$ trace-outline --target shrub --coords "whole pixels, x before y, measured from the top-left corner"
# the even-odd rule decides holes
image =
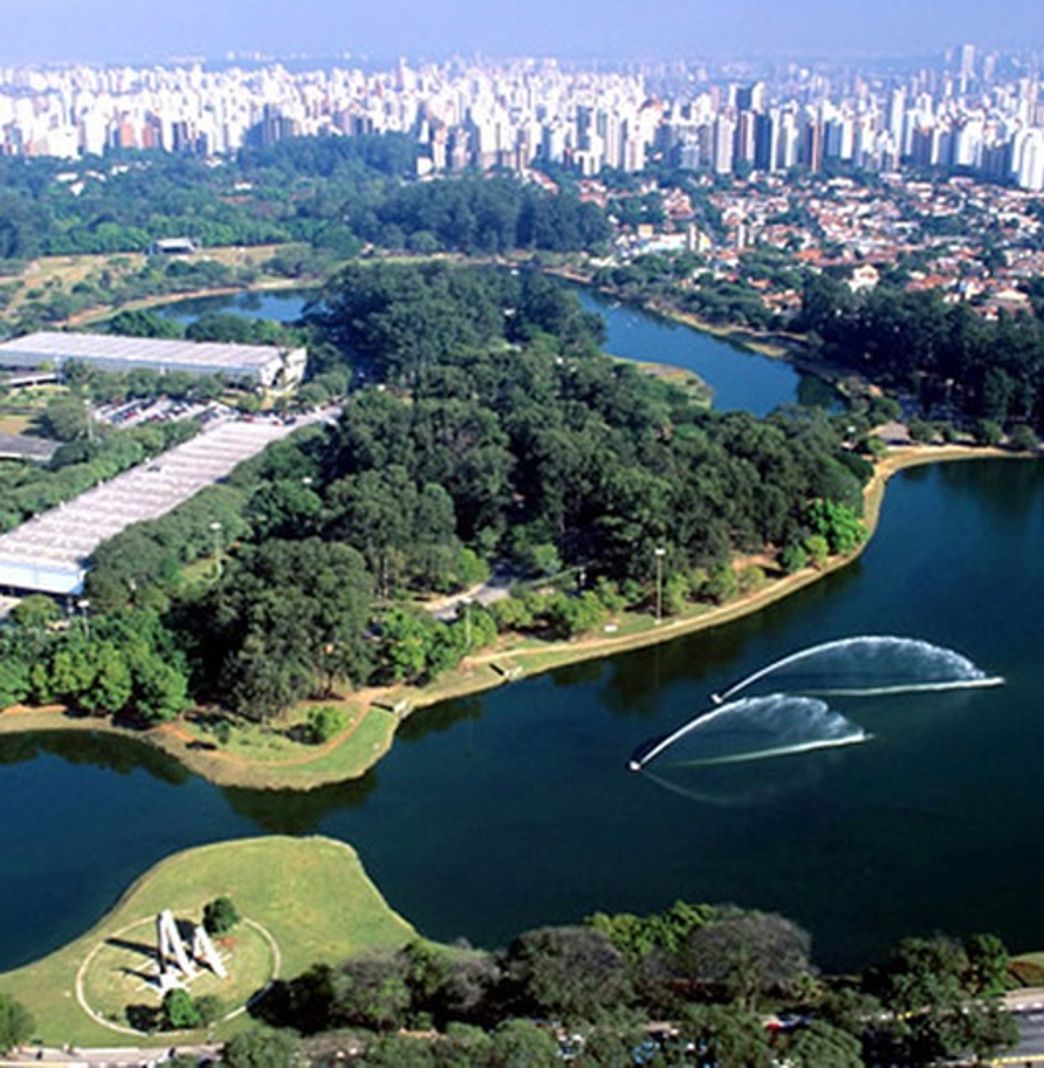
[[[213,995],[205,995],[193,1000],[193,1005],[202,1025],[207,1026],[219,1020],[223,1014],[224,1008],[220,999]]]
[[[334,706],[325,705],[314,707],[308,711],[307,726],[308,740],[315,745],[324,744],[346,728],[348,720],[346,712],[342,709]]]
[[[1023,424],[1019,424],[1013,428],[1009,436],[1009,440],[1012,447],[1021,451],[1036,451],[1040,445],[1037,436],[1030,426]]]
[[[760,566],[752,564],[743,568],[740,572],[738,578],[738,584],[740,592],[745,594],[755,592],[763,588],[767,580],[765,572]]]
[[[240,917],[231,899],[225,896],[221,896],[208,903],[204,909],[203,923],[207,932],[212,935],[222,935],[231,930],[239,921]]]
[[[734,598],[738,592],[738,581],[735,573],[731,566],[724,565],[714,568],[703,588],[703,595],[715,603],[721,605]]]
[[[919,419],[910,419],[907,425],[908,432],[912,441],[920,443],[930,443],[936,440],[936,428],[931,422]]]
[[[594,589],[596,594],[608,613],[612,616],[617,615],[625,609],[628,602],[621,592],[619,586],[614,582],[601,576],[596,582]]]
[[[786,574],[793,574],[802,570],[808,565],[808,554],[803,546],[796,542],[790,542],[781,551],[778,558],[779,564]]]
[[[826,564],[829,556],[829,545],[826,538],[820,534],[814,534],[806,538],[804,542],[804,548],[813,567],[820,569]]]
[[[991,420],[983,419],[977,421],[973,429],[973,435],[976,443],[985,446],[994,446],[1000,443],[1003,433],[999,424]]]
[[[196,1006],[188,992],[182,989],[174,989],[167,992],[162,1002],[162,1026],[164,1030],[190,1030],[198,1027],[203,1023],[202,1018]]]
[[[663,587],[662,607],[664,615],[673,616],[682,613],[685,609],[690,593],[690,588],[688,577],[683,574],[672,574],[666,580]]]

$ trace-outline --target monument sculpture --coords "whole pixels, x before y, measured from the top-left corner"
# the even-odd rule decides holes
[[[182,989],[197,975],[197,964],[207,967],[220,979],[227,978],[227,970],[203,925],[196,925],[193,930],[191,952],[187,952],[172,910],[166,909],[156,917],[158,971],[156,984],[162,996],[172,989]]]

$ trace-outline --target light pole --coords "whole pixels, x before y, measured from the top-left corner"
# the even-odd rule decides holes
[[[471,650],[471,602],[467,601],[464,605],[465,615],[465,627],[466,649],[466,654],[470,654]]]
[[[654,551],[656,562],[656,581],[657,585],[656,596],[656,615],[655,622],[658,626],[662,620],[662,583],[663,561],[666,554],[666,549],[662,547],[657,547]]]
[[[88,598],[80,598],[77,602],[77,606],[81,612],[84,626],[85,636],[89,642],[90,638],[89,611],[90,601]]]
[[[214,572],[215,578],[220,578],[222,573],[221,552],[221,535],[222,525],[219,521],[214,521],[209,524],[209,529],[213,532],[214,546]]]

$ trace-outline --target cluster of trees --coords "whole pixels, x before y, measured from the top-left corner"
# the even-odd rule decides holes
[[[1032,316],[1000,314],[996,322],[986,321],[965,303],[946,305],[938,293],[907,292],[883,285],[855,296],[844,283],[825,275],[810,275],[805,284],[799,326],[817,336],[827,357],[854,367],[877,380],[917,392],[927,411],[938,408],[962,411],[967,415],[1002,425],[1044,428],[1044,323]]]
[[[552,197],[535,184],[524,185],[511,178],[499,178],[466,177],[401,186],[376,207],[377,229],[360,229],[359,237],[390,247],[407,247],[424,253],[444,249],[472,253],[500,253],[522,248],[553,251],[592,250],[607,242],[612,232],[602,210],[566,192]]]
[[[502,952],[444,951],[416,941],[400,951],[364,954],[337,966],[318,964],[294,979],[277,981],[252,1011],[269,1025],[308,1036],[354,1027],[368,1033],[361,1063],[368,1065],[556,1065],[567,1055],[576,1065],[693,1064],[762,1068],[783,1061],[798,1068],[857,1068],[865,1064],[921,1065],[966,1056],[986,1057],[1014,1043],[1018,1030],[996,1001],[1008,979],[1008,954],[997,938],[983,934],[961,942],[943,937],[906,939],[881,963],[854,977],[819,977],[811,961],[809,935],[783,916],[679,902],[666,912],[646,917],[597,914],[583,926],[539,928],[520,935]],[[766,1027],[765,1013],[784,1013],[788,1026]],[[403,1035],[402,1029],[425,1032],[424,1038]]]
[[[783,324],[779,316],[763,306],[760,292],[748,279],[785,277],[785,273],[772,258],[760,256],[749,265],[745,257],[742,267],[745,276],[734,280],[719,278],[707,271],[702,257],[689,253],[668,255],[651,253],[637,257],[632,263],[598,268],[593,277],[596,285],[624,299],[654,304],[659,301],[669,301],[672,306],[691,313],[710,323],[737,325],[768,331],[779,329]]]
[[[63,619],[57,606],[45,596],[36,595],[25,598],[14,610],[12,620],[0,630],[0,708],[23,702],[43,705],[58,702],[89,714],[137,717],[150,723],[171,718],[189,707],[187,663],[157,615],[136,609],[93,618]]]
[[[210,259],[183,260],[160,256],[149,256],[142,262],[132,261],[128,256],[113,254],[106,262],[66,288],[60,276],[50,277],[42,285],[30,286],[23,280],[10,284],[0,297],[0,304],[10,303],[16,289],[24,289],[24,300],[8,318],[7,329],[17,334],[63,322],[86,310],[102,306],[119,307],[134,300],[160,295],[187,293],[202,289],[233,286],[251,286],[258,278],[258,268],[247,265],[235,267]],[[8,270],[18,270],[21,264],[7,263]],[[0,269],[6,264],[0,259]]]
[[[158,372],[149,368],[136,368],[126,372],[104,371],[80,361],[68,361],[62,368],[63,379],[72,389],[71,395],[60,395],[49,403],[40,420],[41,429],[50,436],[65,441],[88,436],[86,397],[94,404],[121,403],[125,401],[163,397],[194,403],[206,403],[220,398],[230,388],[221,374],[200,376],[178,371]],[[103,424],[96,423],[90,428],[91,436],[105,434],[108,428]],[[150,335],[131,332],[131,336],[175,337],[180,335],[165,333]],[[126,313],[133,316],[140,313]]]
[[[51,401],[40,417],[41,429],[64,443],[47,466],[32,464],[5,464],[0,470],[3,502],[0,506],[0,530],[8,530],[32,516],[73,498],[151,456],[191,438],[199,429],[199,424],[191,420],[163,423],[108,433],[94,441],[86,439],[88,414],[83,399],[67,395]]]
[[[632,365],[610,362],[596,352],[598,337],[572,295],[537,275],[516,279],[499,273],[430,268],[389,267],[367,277],[351,271],[337,280],[317,321],[337,347],[364,360],[378,378],[411,391],[412,405],[380,392],[361,396],[345,414],[324,465],[334,482],[400,466],[414,481],[439,483],[453,499],[457,534],[484,554],[506,542],[514,552],[551,544],[565,563],[591,564],[612,579],[649,577],[654,544],[670,545],[689,563],[724,563],[731,550],[783,543],[804,529],[801,510],[805,501],[821,496],[860,509],[860,478],[842,460],[842,428],[821,414],[791,412],[763,421],[744,414],[719,415],[702,411],[675,389],[641,376]]]
[[[0,260],[25,261],[40,255],[93,253],[144,252],[155,238],[184,234],[203,246],[252,245],[296,241],[343,256],[358,252],[363,242],[399,249],[498,252],[519,248],[567,250],[595,247],[610,234],[602,211],[569,193],[557,196],[507,177],[486,181],[474,176],[423,183],[415,182],[417,149],[408,137],[389,134],[352,138],[300,138],[266,149],[247,148],[217,169],[196,158],[159,153],[114,153],[111,158],[82,161],[82,180],[74,190],[56,178],[62,168],[58,161],[25,159],[3,161],[0,170]],[[170,263],[166,270],[196,273],[199,265]]]
[[[292,347],[304,342],[301,333],[269,319],[253,319],[230,313],[205,313],[187,325],[148,309],[119,312],[104,323],[107,332],[124,336],[167,339],[186,339],[192,341]]]

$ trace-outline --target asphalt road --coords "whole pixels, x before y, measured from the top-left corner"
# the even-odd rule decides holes
[[[1031,1008],[1018,1011],[1013,1014],[1019,1026],[1020,1038],[1018,1045],[993,1062],[994,1064],[1011,1065],[1044,1064],[1044,1005],[1040,1008]]]

